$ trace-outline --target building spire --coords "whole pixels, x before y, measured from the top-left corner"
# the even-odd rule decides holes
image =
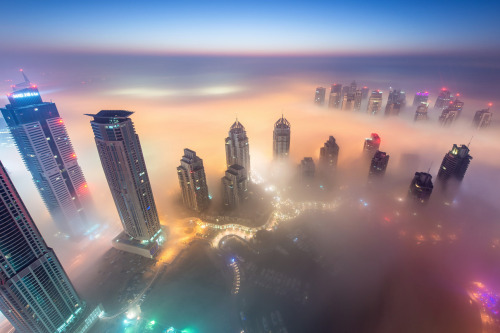
[[[20,69],[21,74],[22,72],[23,78],[24,76],[25,83],[30,84],[30,81],[24,72],[23,69]]]

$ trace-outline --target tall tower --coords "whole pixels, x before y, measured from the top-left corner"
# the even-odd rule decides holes
[[[177,169],[180,187],[181,187],[183,200],[185,206],[190,209],[199,212],[205,210],[208,206],[210,201],[205,173],[202,159],[195,154],[197,153],[189,149],[184,149],[184,155],[180,161],[181,165]]]
[[[449,102],[449,106],[445,108],[442,112],[441,116],[439,117],[439,121],[442,126],[448,126],[454,123],[459,117],[463,108],[464,104],[463,102],[458,99],[458,97],[453,102],[451,101]]]
[[[329,135],[329,139],[325,143],[323,147],[321,147],[320,151],[319,164],[320,168],[326,171],[333,171],[337,166],[339,150],[339,147],[334,137]]]
[[[53,250],[47,246],[10,179],[2,163],[0,161],[0,212],[2,217],[0,224],[0,310],[18,332],[50,333],[55,332],[72,332],[84,314],[86,306],[84,302],[80,299]]]
[[[304,157],[299,167],[300,167],[301,176],[304,178],[313,178],[315,174],[315,164],[312,158],[313,157]]]
[[[134,125],[130,117],[134,112],[120,110],[103,110],[95,114],[86,114],[94,118],[90,122],[93,131],[98,152],[106,178],[126,235],[138,242],[153,242],[161,230],[157,211],[139,138],[135,131]],[[157,251],[156,245],[151,251]]]
[[[342,109],[343,110],[347,111],[351,111],[354,109],[355,103],[355,94],[353,93],[348,93],[343,96]]]
[[[428,120],[428,105],[423,103],[422,102],[419,106],[418,104],[417,111],[416,109],[414,120],[415,122],[420,121],[424,121]]]
[[[325,102],[326,88],[322,87],[317,87],[315,93],[315,95],[314,104],[322,106]]]
[[[329,108],[334,108],[339,109],[341,108],[342,100],[342,85],[340,84],[334,84],[331,86],[331,90],[329,98]]]
[[[476,111],[476,112],[474,116],[472,124],[473,124],[473,127],[478,128],[485,128],[489,126],[491,122],[492,114],[489,109],[484,109]]]
[[[439,95],[436,100],[434,108],[439,109],[444,109],[449,106],[450,103],[452,98],[451,95],[450,91],[443,87]]]
[[[388,99],[385,110],[385,114],[386,116],[397,115],[399,114],[400,110],[404,108],[406,104],[406,95],[404,91],[399,90],[395,89],[396,90],[390,91]]]
[[[360,111],[361,110],[362,96],[363,93],[362,90],[355,90],[354,95],[354,105],[353,109],[356,111]]]
[[[388,164],[389,158],[391,156],[388,155],[384,152],[377,150],[372,159],[369,172],[369,177],[378,176],[383,176],[385,173]]]
[[[370,138],[366,138],[364,142],[363,150],[364,154],[370,158],[370,160],[372,159],[376,151],[378,151],[381,143],[381,140],[380,136],[376,133],[371,133],[371,134]]]
[[[426,91],[418,91],[420,92],[416,92],[413,102],[413,106],[416,107],[417,107],[421,104],[427,104],[428,102],[429,93]]]
[[[383,93],[378,90],[374,91],[372,91],[372,92],[369,99],[367,108],[367,112],[372,115],[375,115],[381,110],[382,106],[382,94]]]
[[[52,218],[61,232],[77,238],[83,235],[90,225],[88,213],[93,209],[87,184],[69,137],[63,120],[60,116],[55,104],[51,102],[43,102],[39,92],[37,86],[31,83],[23,72],[25,81],[13,87],[14,92],[7,95],[9,102],[1,111],[23,160]]]
[[[452,148],[444,157],[437,176],[440,181],[446,181],[451,178],[461,181],[464,177],[469,165],[473,157],[469,155],[470,149],[465,145],[461,145],[460,147],[454,144]]]
[[[229,136],[225,139],[226,161],[227,169],[231,166],[236,164],[242,166],[247,170],[245,172],[248,180],[250,176],[250,166],[249,143],[244,126],[237,119],[230,128],[229,132]]]
[[[410,185],[408,194],[409,198],[420,204],[424,204],[428,201],[433,190],[432,176],[428,173],[422,172],[416,172],[414,177]]]
[[[287,119],[286,120],[283,116],[275,123],[273,133],[273,155],[274,159],[285,159],[289,157],[290,143],[290,130],[291,126]]]
[[[368,98],[369,92],[369,88],[366,86],[365,86],[361,89],[362,91],[362,99],[364,100]]]
[[[230,208],[236,208],[248,198],[248,182],[247,178],[246,169],[240,165],[235,165],[229,166],[225,173],[225,176],[221,179],[224,204]]]

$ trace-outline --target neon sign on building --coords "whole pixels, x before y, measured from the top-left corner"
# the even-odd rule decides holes
[[[37,92],[24,92],[26,93],[21,93],[13,94],[12,97],[15,98],[23,98],[28,97],[39,96],[39,93]]]

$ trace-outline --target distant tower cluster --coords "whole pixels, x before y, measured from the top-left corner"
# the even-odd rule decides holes
[[[440,181],[446,181],[452,178],[461,181],[464,177],[469,165],[472,158],[469,153],[470,152],[469,148],[465,145],[457,146],[455,143],[452,148],[444,157],[437,176]]]
[[[325,102],[326,88],[322,87],[317,87],[316,90],[315,95],[314,104],[321,106],[324,105]]]
[[[436,100],[434,108],[439,109],[444,109],[448,107],[452,99],[452,97],[450,91],[444,88],[443,88],[440,93]]]
[[[229,135],[225,140],[226,160],[226,164],[227,168],[234,165],[239,165],[245,169],[245,174],[248,180],[250,176],[250,164],[249,143],[245,128],[237,119],[230,128]]]
[[[339,148],[334,137],[330,136],[328,140],[320,150],[319,164],[320,168],[326,171],[332,171],[336,169],[338,160]]]
[[[202,159],[195,154],[197,153],[189,149],[184,149],[184,155],[180,161],[181,165],[177,167],[178,177],[182,193],[183,203],[188,208],[195,211],[200,212],[206,209],[209,205],[210,200],[204,168]]]
[[[228,167],[225,173],[225,175],[221,180],[222,184],[223,200],[224,204],[230,208],[236,208],[248,198],[248,178],[246,173],[246,169],[240,165],[236,164]]]
[[[301,162],[300,167],[300,171],[303,178],[313,178],[315,174],[315,164],[312,158],[313,157],[304,157],[304,158]]]
[[[399,115],[399,112],[405,107],[406,103],[406,94],[405,92],[401,90],[396,89],[391,91],[390,91],[388,99],[385,110],[385,114],[386,116]]]
[[[273,137],[273,155],[274,159],[286,159],[289,157],[290,143],[290,134],[291,126],[287,119],[286,120],[283,116],[274,124]]]
[[[420,121],[427,121],[428,119],[428,105],[423,103],[419,105],[418,104],[417,111],[416,109],[414,120],[415,122]]]
[[[25,81],[12,87],[15,92],[8,94],[9,103],[1,111],[15,141],[16,145],[27,168],[30,172],[34,182],[48,210],[60,231],[66,234],[77,238],[83,236],[90,226],[89,213],[93,208],[88,187],[82,171],[78,163],[77,157],[68,134],[63,120],[60,116],[55,104],[51,102],[43,102],[39,92],[37,86],[31,83],[23,72]]]
[[[370,137],[371,138],[366,138],[364,142],[363,152],[371,159],[374,155],[377,150],[379,150],[380,144],[381,144],[381,140],[380,136],[376,133],[372,133]]]
[[[489,126],[491,122],[492,116],[492,112],[490,112],[489,107],[488,109],[484,109],[476,111],[476,112],[473,119],[473,127],[478,128],[485,128]]]
[[[409,198],[418,203],[423,204],[427,203],[432,193],[433,189],[432,177],[429,173],[421,172],[416,172],[414,177],[410,185],[408,194]]]
[[[449,106],[445,108],[442,112],[441,116],[439,117],[439,121],[442,126],[448,126],[452,124],[459,118],[464,105],[464,103],[458,99],[458,97],[453,102],[451,101],[449,102]]]
[[[413,106],[416,107],[420,106],[422,104],[426,104],[428,105],[429,92],[425,91],[420,91],[416,93],[413,102]]]
[[[369,99],[367,108],[367,112],[372,115],[375,115],[381,110],[382,106],[382,92],[378,90],[374,90],[376,91],[372,91],[372,92]]]
[[[370,167],[369,174],[370,177],[379,176],[383,176],[385,173],[388,164],[389,158],[390,156],[385,153],[378,150],[377,150],[372,159]]]
[[[0,310],[14,327],[17,332],[73,332],[85,313],[86,304],[80,299],[53,250],[47,246],[10,179],[2,163],[0,161],[0,212],[2,217],[0,224],[0,297]]]
[[[331,86],[331,90],[329,98],[329,108],[331,108],[340,109],[342,104],[342,85],[340,84],[334,84]]]

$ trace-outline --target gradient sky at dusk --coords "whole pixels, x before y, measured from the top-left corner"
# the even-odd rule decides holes
[[[473,2],[451,1],[323,1],[308,2],[304,1],[191,1],[187,2],[157,1],[140,2],[134,1],[66,1],[56,0],[51,2],[25,1],[21,5],[13,2],[3,6],[2,24],[4,31],[11,31],[2,35],[2,49],[8,47],[8,51],[55,51],[60,50],[81,52],[186,53],[292,54],[343,53],[410,53],[458,51],[496,51],[500,48],[495,41],[500,30],[500,21],[495,17],[500,9],[500,3],[493,1],[477,1]]]

